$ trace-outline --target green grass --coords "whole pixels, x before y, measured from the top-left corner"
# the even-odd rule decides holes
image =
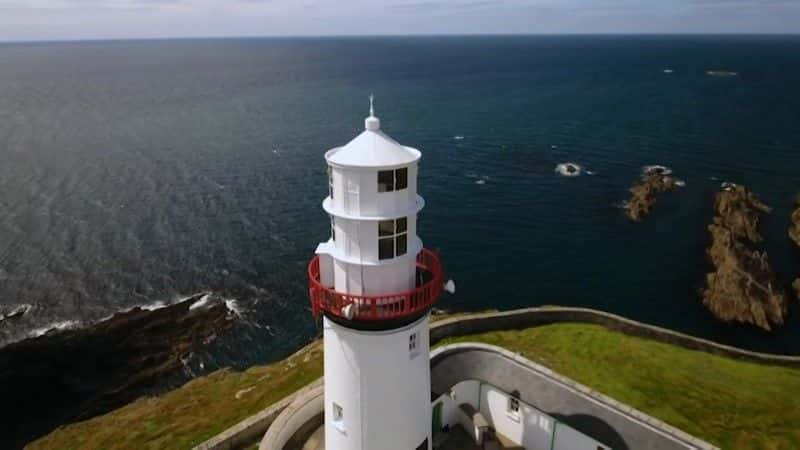
[[[621,334],[596,325],[574,324],[557,324],[516,331],[495,332],[449,339],[439,344],[475,341],[501,346],[517,352],[562,374],[725,449],[800,449],[800,370],[741,362]],[[242,372],[221,371],[193,381],[178,389],[159,397],[143,399],[100,417],[63,427],[27,447],[33,449],[183,449],[196,445],[287,395],[320,376],[322,372],[321,346],[315,343],[287,360]],[[251,387],[250,391],[236,399],[236,393]]]
[[[317,341],[285,360],[267,366],[255,367],[243,372],[221,370],[204,377],[196,379],[175,390],[158,397],[144,398],[104,415],[85,421],[64,426],[28,445],[26,449],[96,449],[100,450],[125,449],[188,449],[210,438],[242,420],[258,412],[304,386],[322,375],[322,355],[321,342]]]

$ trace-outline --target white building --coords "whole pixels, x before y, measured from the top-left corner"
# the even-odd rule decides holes
[[[371,105],[364,131],[350,142],[326,153],[330,191],[322,206],[331,219],[331,238],[319,246],[309,268],[310,291],[313,313],[323,315],[325,391],[325,449],[331,450],[431,450],[432,442],[428,321],[430,309],[442,290],[442,270],[437,256],[424,248],[416,232],[417,216],[425,203],[417,193],[417,170],[421,154],[418,150],[401,145],[382,132]]]

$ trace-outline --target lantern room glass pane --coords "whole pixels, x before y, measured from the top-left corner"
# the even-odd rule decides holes
[[[408,168],[402,168],[395,171],[395,190],[399,190],[406,189],[408,185]]]
[[[394,190],[394,170],[390,170],[386,171],[378,171],[378,192],[389,192]]]
[[[386,259],[390,259],[394,257],[394,238],[391,237],[379,239],[379,259],[382,260]]]
[[[407,235],[406,233],[396,236],[396,256],[400,256],[406,254],[407,250]]]
[[[390,236],[395,234],[394,224],[394,220],[384,220],[379,222],[379,236]]]
[[[396,219],[396,233],[403,233],[407,231],[407,220],[406,216],[401,218]]]

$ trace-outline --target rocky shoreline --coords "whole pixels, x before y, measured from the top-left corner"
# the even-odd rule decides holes
[[[663,166],[648,166],[643,169],[643,173],[641,177],[630,189],[630,197],[625,203],[623,208],[626,216],[631,220],[636,222],[640,222],[650,213],[653,206],[656,202],[656,194],[672,191],[683,185],[682,181],[677,179],[671,175],[671,171]]]
[[[0,448],[17,448],[63,424],[86,419],[129,403],[171,377],[182,376],[184,363],[192,353],[232,327],[234,323],[226,303],[207,294],[199,294],[182,302],[154,310],[135,308],[86,328],[48,333],[42,336],[14,343],[0,349],[0,397],[5,405],[14,405],[12,420],[6,423],[6,432],[0,439]]]
[[[702,303],[721,321],[751,324],[768,331],[783,324],[787,313],[786,297],[769,264],[767,252],[759,249],[758,245],[762,240],[758,230],[760,216],[771,210],[743,186],[726,183],[714,199],[714,218],[708,228],[711,238],[711,244],[707,250],[707,254],[713,266],[713,272],[706,275],[706,286],[702,291]]]

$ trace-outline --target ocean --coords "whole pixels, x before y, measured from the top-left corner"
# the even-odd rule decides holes
[[[81,327],[137,305],[156,307],[206,290],[229,300],[243,314],[238,330],[208,346],[202,370],[267,362],[299,347],[319,332],[309,312],[305,268],[318,242],[328,238],[329,224],[320,203],[328,191],[323,152],[350,140],[362,130],[371,92],[385,132],[422,152],[420,191],[428,203],[420,216],[419,233],[427,247],[438,250],[458,292],[442,298],[438,307],[457,311],[564,305],[595,308],[748,349],[800,355],[800,303],[792,298],[788,323],[773,333],[718,322],[701,306],[698,291],[709,268],[705,255],[713,195],[724,180],[747,185],[774,209],[761,227],[773,267],[786,287],[800,272],[800,254],[787,238],[788,217],[800,184],[800,36],[473,36],[182,40],[0,44],[0,308],[28,312],[0,322],[0,345],[42,333],[51,327]],[[660,198],[653,213],[642,223],[630,223],[618,208],[644,165],[668,165],[687,187]],[[567,161],[583,166],[582,176],[563,177],[554,168]]]

